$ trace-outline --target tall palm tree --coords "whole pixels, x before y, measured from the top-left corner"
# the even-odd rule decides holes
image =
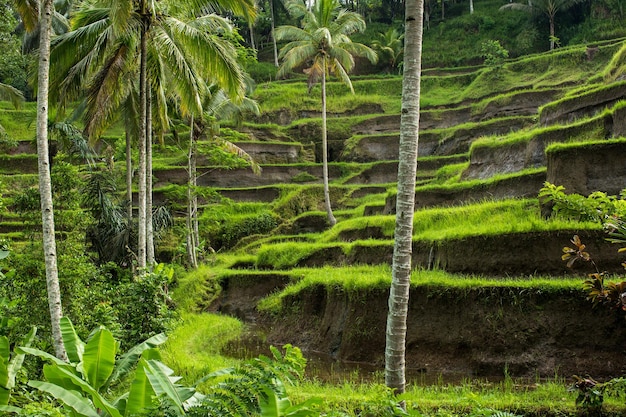
[[[385,383],[397,394],[402,394],[405,390],[405,351],[411,268],[413,224],[419,129],[421,62],[423,23],[423,0],[405,0],[405,42],[400,143],[396,211],[395,238],[392,266],[392,281],[389,298],[389,310],[387,320],[385,362]]]
[[[42,0],[39,6],[39,49],[38,72],[37,101],[37,145],[39,186],[42,216],[43,245],[46,277],[46,282],[53,340],[53,344],[56,356],[60,359],[67,360],[67,356],[61,334],[60,320],[62,316],[61,298],[58,274],[54,217],[49,156],[48,149],[48,104],[50,49],[52,28],[53,0]]]
[[[322,135],[322,157],[325,207],[330,225],[336,224],[331,205],[329,188],[326,113],[326,77],[331,71],[354,92],[348,73],[352,70],[355,64],[354,56],[365,57],[375,63],[378,57],[373,50],[363,44],[351,42],[349,35],[365,30],[365,22],[359,14],[343,9],[338,0],[319,0],[309,9],[299,0],[291,0],[287,5],[287,9],[294,18],[301,18],[302,28],[288,25],[275,28],[276,41],[291,41],[280,50],[280,58],[284,60],[277,73],[277,77],[283,77],[296,68],[304,65],[308,67],[306,71],[309,78],[309,86],[314,85],[321,77]]]
[[[243,95],[243,76],[236,59],[234,47],[218,34],[233,30],[229,22],[215,13],[205,13],[214,10],[228,10],[250,18],[255,14],[252,0],[196,0],[188,2],[167,1],[151,2],[151,10],[143,0],[138,5],[129,0],[104,1],[93,0],[80,9],[73,23],[75,30],[60,38],[54,47],[57,79],[59,102],[65,103],[80,96],[82,83],[90,85],[86,105],[86,129],[90,136],[96,136],[118,116],[122,103],[126,103],[134,91],[138,91],[137,109],[139,122],[136,130],[139,144],[139,189],[138,266],[145,267],[147,260],[147,211],[149,187],[147,180],[151,168],[146,156],[151,143],[147,138],[152,132],[149,122],[153,108],[159,109],[154,120],[162,131],[167,129],[167,101],[173,97],[183,113],[202,113],[201,100],[206,80],[212,80],[230,94],[239,97]],[[154,102],[152,106],[147,105],[149,94]],[[128,83],[129,75],[135,82]]]

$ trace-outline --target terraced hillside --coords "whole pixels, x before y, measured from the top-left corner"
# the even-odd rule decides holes
[[[621,356],[626,330],[613,312],[593,309],[561,260],[561,249],[574,234],[580,234],[597,264],[613,272],[621,269],[616,247],[607,242],[599,224],[544,218],[536,196],[546,180],[583,193],[598,190],[616,193],[623,188],[624,167],[619,158],[626,124],[621,98],[626,90],[612,59],[622,46],[621,42],[605,42],[591,58],[584,47],[574,47],[512,61],[498,69],[475,68],[462,72],[424,72],[413,260],[422,271],[414,276],[408,348],[413,369],[435,373],[457,372],[473,375],[494,375],[506,368],[515,375],[551,375],[555,372],[617,376],[626,364]],[[344,86],[330,83],[329,151],[332,204],[339,222],[330,229],[323,210],[318,89],[307,95],[306,83],[299,79],[258,85],[255,94],[263,112],[221,131],[263,166],[260,176],[238,162],[227,169],[216,165],[209,143],[199,161],[198,184],[202,189],[201,235],[218,255],[206,255],[213,265],[200,283],[181,282],[179,287],[203,309],[222,311],[256,323],[264,341],[276,344],[289,342],[338,360],[382,363],[389,267],[392,252],[399,131],[401,78],[380,76],[354,79],[355,95],[351,95]],[[182,211],[187,181],[186,159],[175,136],[154,155],[155,200]],[[11,209],[16,191],[36,182],[29,168],[34,158],[26,139],[1,158],[5,203]],[[19,239],[21,216],[11,210],[1,218],[0,234]],[[173,236],[159,248],[162,261],[174,259],[183,237]],[[124,158],[120,140],[111,132],[107,144],[118,161]]]

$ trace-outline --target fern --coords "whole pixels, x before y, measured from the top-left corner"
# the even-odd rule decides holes
[[[222,416],[245,417],[262,415],[262,406],[272,399],[288,400],[284,384],[294,385],[303,377],[306,361],[299,349],[290,345],[285,345],[283,355],[276,347],[271,347],[272,357],[261,356],[244,362],[238,366],[215,372],[202,379],[199,383],[208,383],[208,393],[201,404],[189,410],[188,415],[193,416]]]

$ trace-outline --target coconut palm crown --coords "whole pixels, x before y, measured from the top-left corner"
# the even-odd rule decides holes
[[[318,0],[310,10],[306,8],[305,4],[296,0],[292,0],[286,5],[289,12],[294,18],[302,18],[300,27],[286,25],[278,27],[275,34],[277,41],[291,41],[281,49],[279,58],[283,60],[276,77],[284,77],[295,68],[310,63],[308,73],[311,81],[315,82],[321,75],[322,69],[326,68],[326,73],[333,73],[353,91],[353,87],[348,74],[354,67],[355,63],[354,56],[365,57],[372,62],[377,62],[377,55],[371,48],[359,43],[352,42],[348,35],[364,31],[366,25],[362,16],[357,13],[343,9],[338,0]]]
[[[319,0],[308,10],[303,2],[292,0],[287,4],[287,9],[294,18],[301,19],[301,27],[287,25],[276,28],[275,35],[276,41],[290,41],[281,49],[279,58],[283,60],[276,77],[283,77],[297,67],[306,66],[305,72],[308,76],[309,89],[321,79],[322,123],[322,157],[325,206],[330,227],[337,222],[331,210],[328,176],[326,112],[326,75],[332,72],[355,93],[348,74],[354,68],[356,56],[366,57],[372,62],[376,62],[377,54],[367,46],[352,42],[348,35],[365,30],[365,22],[359,14],[343,9],[338,0]]]

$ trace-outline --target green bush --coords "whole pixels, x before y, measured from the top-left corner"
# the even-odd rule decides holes
[[[269,212],[264,212],[254,216],[239,218],[233,218],[223,224],[215,241],[217,248],[232,248],[241,239],[247,236],[259,234],[264,234],[269,232],[279,225],[275,216]]]
[[[276,79],[276,74],[277,70],[276,66],[272,63],[262,62],[252,62],[246,65],[246,70],[255,82],[259,83],[264,82],[268,82]]]

